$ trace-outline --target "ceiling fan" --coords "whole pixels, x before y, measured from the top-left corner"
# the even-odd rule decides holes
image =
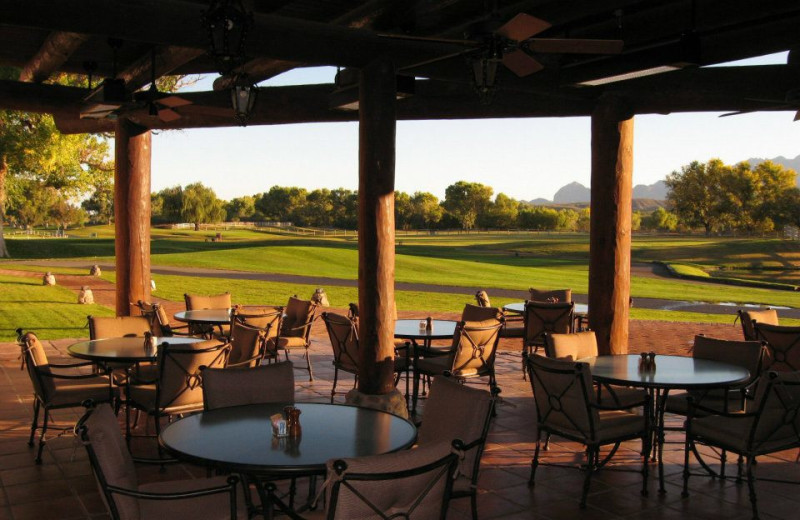
[[[114,50],[113,67],[114,72],[113,77],[104,79],[101,85],[86,97],[80,112],[80,119],[89,118],[100,119],[107,118],[114,119],[123,113],[138,111],[146,108],[149,116],[158,117],[161,121],[169,123],[181,118],[180,110],[191,111],[224,117],[229,117],[233,115],[231,110],[218,107],[198,107],[187,108],[194,103],[184,97],[159,91],[156,84],[156,77],[155,48],[151,53],[151,79],[149,88],[130,94],[123,79],[116,78],[116,50],[118,46],[110,42]]]
[[[519,77],[524,77],[541,70],[545,67],[535,56],[539,54],[617,54],[621,52],[624,44],[623,40],[560,38],[534,38],[552,26],[549,22],[525,13],[520,13],[504,23],[494,13],[486,20],[474,23],[465,32],[464,40],[391,34],[379,34],[385,38],[406,39],[459,44],[465,47],[464,51],[409,66],[407,69],[412,69],[461,55],[465,56],[472,61],[493,63],[495,69],[497,63],[501,63]]]

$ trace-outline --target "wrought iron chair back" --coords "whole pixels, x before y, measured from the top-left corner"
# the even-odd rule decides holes
[[[800,371],[800,327],[775,325],[754,321],[753,326],[757,340],[764,342],[766,351],[763,369],[770,371]]]
[[[758,340],[756,333],[754,329],[753,322],[765,323],[772,325],[779,325],[779,318],[776,310],[767,308],[762,310],[737,310],[737,320],[741,321],[743,337],[746,341]]]

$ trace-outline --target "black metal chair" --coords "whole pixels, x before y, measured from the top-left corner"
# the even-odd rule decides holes
[[[755,482],[756,457],[800,447],[800,372],[770,372],[759,380],[753,404],[745,413],[727,413],[703,406],[690,399],[686,427],[685,454],[683,476],[683,497],[688,497],[688,483],[691,473],[689,467],[690,453],[698,454],[697,445],[711,446],[738,454],[746,460],[745,474],[748,486],[753,518],[759,519]],[[761,480],[800,484],[800,482],[775,479],[759,479]],[[737,480],[742,478],[742,469],[740,464]]]
[[[87,399],[102,402],[114,403],[118,406],[119,390],[112,385],[111,378],[106,374],[82,373],[75,370],[81,367],[90,367],[94,364],[90,361],[68,364],[60,364],[50,363],[42,345],[37,336],[31,332],[23,333],[22,329],[17,329],[18,336],[17,340],[21,349],[23,368],[27,367],[34,393],[33,408],[33,416],[28,444],[33,447],[40,411],[43,411],[43,419],[35,461],[39,465],[42,461],[42,452],[46,442],[46,434],[50,426],[50,410],[78,407]]]

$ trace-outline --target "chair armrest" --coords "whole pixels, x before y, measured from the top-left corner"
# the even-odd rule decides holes
[[[597,403],[590,403],[590,407],[598,410],[615,411],[619,411],[628,410],[633,408],[637,408],[643,406],[649,406],[650,400],[648,395],[645,399],[624,405],[604,405]]]
[[[234,363],[228,363],[224,366],[227,368],[234,368],[248,365],[254,361],[260,360],[262,356],[261,355],[257,355],[250,358]]]
[[[700,411],[705,412],[711,415],[730,418],[747,418],[756,417],[757,413],[737,412],[727,412],[701,405],[695,401],[693,397],[688,397],[687,399],[688,403],[687,420],[691,420],[695,415],[695,411]]]
[[[97,374],[59,374],[37,370],[38,374],[43,377],[48,377],[54,379],[74,380],[91,379],[95,379],[102,376]]]
[[[48,366],[52,368],[70,368],[88,366],[95,364],[93,361],[82,361],[84,362],[79,362],[72,364],[64,364],[48,363]]]
[[[145,492],[137,490],[132,490],[111,485],[107,485],[107,490],[113,493],[125,496],[129,496],[142,499],[159,500],[172,500],[192,498],[216,494],[225,493],[234,494],[239,479],[235,476],[231,476],[226,480],[228,485],[181,492],[162,493],[150,492]]]

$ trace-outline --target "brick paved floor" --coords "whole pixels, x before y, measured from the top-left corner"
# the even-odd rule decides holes
[[[640,496],[641,477],[635,473],[600,471],[593,480],[588,509],[581,511],[578,506],[582,474],[575,470],[541,466],[533,489],[526,484],[536,435],[531,388],[521,377],[519,348],[511,340],[503,340],[497,360],[498,380],[504,400],[493,423],[480,477],[479,509],[481,518],[539,519],[719,519],[734,520],[750,518],[747,487],[728,481],[721,482],[701,477],[692,479],[690,498],[680,497],[682,443],[667,444],[665,451],[667,494],[659,495],[651,472],[649,497]],[[0,355],[0,520],[105,518],[105,512],[84,451],[69,435],[48,441],[42,466],[33,465],[33,451],[26,443],[31,414],[31,387],[26,373],[20,370],[16,344],[1,344]],[[630,351],[654,350],[660,353],[687,354],[693,335],[702,332],[716,337],[739,338],[739,326],[652,322],[631,322]],[[304,371],[296,371],[298,401],[327,401],[332,377],[330,346],[320,320],[314,326],[312,340],[312,360],[317,378],[311,383]],[[799,488],[781,484],[762,483],[757,487],[763,519],[796,518],[800,503]],[[800,465],[794,464],[795,451],[759,459],[758,474],[766,476],[790,476],[800,480]],[[169,465],[162,474],[153,466],[142,466],[139,473],[144,481],[202,476],[206,470],[185,464]],[[543,454],[543,460],[578,461],[579,447],[554,437],[550,451]],[[638,469],[637,442],[623,444],[615,459],[619,466]],[[72,340],[46,342],[49,356],[65,358],[65,348]],[[455,501],[447,518],[469,518],[468,501]],[[80,409],[54,413],[57,422],[71,423],[80,415]],[[138,443],[133,449],[145,452],[155,445]],[[669,440],[682,441],[681,433],[669,434]],[[400,313],[400,317],[423,317],[414,313]],[[435,317],[454,319],[454,315],[440,314]],[[668,418],[672,425],[680,424],[678,418]]]

